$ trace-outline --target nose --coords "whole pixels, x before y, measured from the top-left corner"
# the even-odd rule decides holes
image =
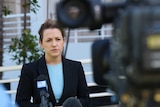
[[[52,46],[56,46],[57,42],[56,44],[56,41],[52,41]]]

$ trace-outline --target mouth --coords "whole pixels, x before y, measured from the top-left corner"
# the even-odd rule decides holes
[[[57,50],[59,49],[53,49],[50,51],[55,52],[59,51]]]

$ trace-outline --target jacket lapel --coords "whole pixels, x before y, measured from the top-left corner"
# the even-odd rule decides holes
[[[63,103],[66,97],[67,90],[70,88],[67,84],[70,84],[70,80],[68,79],[72,78],[70,75],[71,72],[70,71],[69,73],[70,69],[71,64],[70,66],[65,58],[62,58],[63,66],[63,71],[64,81],[64,85],[62,95],[59,101],[59,103]]]

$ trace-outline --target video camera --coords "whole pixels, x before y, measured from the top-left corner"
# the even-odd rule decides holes
[[[92,60],[94,75],[94,81],[100,85],[106,85],[111,87],[118,95],[123,107],[160,107],[160,0],[129,0],[121,2],[107,2],[107,0],[64,0],[57,5],[57,18],[60,23],[65,27],[75,28],[80,27],[87,27],[92,30],[100,28],[103,24],[112,23],[114,28],[112,37],[108,39],[95,41],[92,46]]]

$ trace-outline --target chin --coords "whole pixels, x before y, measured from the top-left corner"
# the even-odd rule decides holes
[[[59,54],[56,54],[52,55],[52,57],[56,58],[60,56]]]

